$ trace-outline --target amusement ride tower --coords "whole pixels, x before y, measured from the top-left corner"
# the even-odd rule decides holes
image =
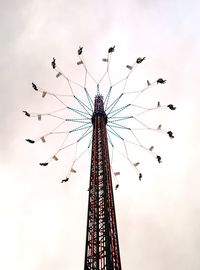
[[[114,269],[121,269],[120,255],[119,248],[117,229],[115,210],[112,184],[110,163],[108,145],[106,125],[107,123],[107,116],[104,110],[103,96],[98,94],[95,98],[94,111],[92,118],[93,129],[92,144],[92,153],[91,164],[88,208],[87,229],[86,243],[85,260],[85,270]]]
[[[107,58],[102,58],[103,62],[107,63],[107,68],[100,80],[96,81],[86,67],[82,54],[83,47],[79,47],[78,52],[79,60],[76,65],[83,65],[85,72],[84,84],[77,83],[67,77],[57,65],[54,57],[51,64],[56,73],[56,78],[63,77],[67,82],[70,94],[66,93],[60,94],[52,92],[37,86],[36,84],[32,83],[33,89],[41,94],[43,99],[47,95],[54,98],[63,105],[56,111],[40,114],[23,111],[27,117],[36,117],[40,122],[43,117],[51,116],[61,122],[49,132],[34,139],[26,139],[26,141],[32,144],[39,140],[45,143],[48,136],[55,134],[61,134],[65,135],[64,140],[57,151],[45,162],[40,163],[41,166],[46,166],[53,160],[57,161],[59,153],[69,147],[75,145],[75,156],[71,166],[65,178],[60,183],[68,182],[72,173],[76,173],[74,166],[77,160],[91,147],[91,159],[89,193],[87,223],[84,270],[121,270],[121,265],[117,227],[114,201],[112,179],[112,172],[115,177],[121,172],[114,172],[110,162],[108,142],[111,146],[112,151],[117,149],[111,140],[111,136],[114,136],[121,141],[124,148],[124,153],[119,152],[127,159],[137,173],[140,181],[142,178],[142,174],[138,168],[139,162],[133,162],[129,155],[126,144],[129,143],[149,153],[161,164],[161,156],[154,152],[154,146],[144,146],[138,138],[137,132],[140,130],[145,130],[167,134],[171,139],[174,138],[172,131],[163,130],[161,124],[156,128],[150,126],[144,123],[139,117],[145,113],[154,110],[168,108],[171,110],[177,109],[171,104],[162,106],[159,100],[156,106],[149,108],[139,105],[134,104],[135,100],[145,91],[154,86],[159,84],[163,84],[167,81],[160,78],[151,83],[147,80],[143,89],[134,91],[126,91],[127,81],[133,70],[146,59],[140,57],[131,65],[127,65],[128,73],[124,78],[113,84],[111,81],[110,71],[111,54],[114,52],[115,46],[109,48]],[[77,145],[84,139],[92,133],[92,136],[86,149],[77,157]],[[100,84],[107,75],[110,86],[104,100],[99,88]],[[98,88],[93,99],[87,89],[87,80],[89,76]],[[118,103],[124,95],[135,95],[134,99],[120,107],[117,107]],[[119,96],[112,101],[111,98],[112,88],[123,83]],[[120,124],[118,124],[128,119],[134,121],[140,125],[140,128],[134,128]],[[119,128],[125,130],[133,137],[134,141],[127,140],[118,133]],[[78,92],[80,95],[80,88],[87,98],[87,102],[85,102],[75,95],[74,87],[80,87]],[[75,132],[83,131],[81,136],[71,143],[67,143],[70,136]],[[69,107],[65,100],[71,98],[79,105],[80,109]],[[74,113],[79,115],[79,118],[66,118],[66,109]],[[131,109],[130,115],[122,115],[127,108]],[[80,125],[72,129],[70,127],[69,122]],[[63,118],[56,113],[64,112]],[[118,189],[119,185],[117,182],[114,189]],[[135,114],[135,109],[139,109],[141,111]],[[64,130],[59,129],[66,125]]]

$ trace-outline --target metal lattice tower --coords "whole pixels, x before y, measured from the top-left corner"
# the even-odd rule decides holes
[[[119,248],[117,229],[112,183],[110,163],[106,128],[107,118],[106,114],[104,110],[103,96],[97,95],[95,98],[94,112],[92,117],[93,129],[92,154],[91,161],[90,183],[89,190],[88,216],[87,223],[86,249],[85,252],[85,270],[108,269],[121,269],[120,255]]]

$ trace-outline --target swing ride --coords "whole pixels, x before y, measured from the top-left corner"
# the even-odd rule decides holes
[[[56,73],[56,78],[62,78],[67,82],[69,93],[59,94],[52,92],[42,88],[36,84],[32,82],[32,88],[44,98],[49,95],[56,99],[63,106],[52,112],[44,113],[34,113],[23,110],[26,117],[35,117],[40,121],[45,117],[52,117],[57,119],[58,123],[51,131],[36,138],[26,139],[28,143],[33,144],[39,141],[46,143],[48,136],[52,135],[63,134],[65,137],[59,148],[45,161],[40,163],[41,166],[46,166],[54,160],[57,162],[60,152],[69,148],[75,145],[75,154],[70,169],[61,183],[67,183],[71,177],[71,173],[76,173],[75,164],[87,151],[91,149],[91,161],[90,174],[88,212],[84,270],[101,270],[105,269],[112,270],[117,270],[121,269],[121,264],[114,201],[112,182],[112,174],[115,180],[120,174],[120,171],[115,171],[112,167],[113,154],[115,150],[128,161],[138,174],[138,178],[141,182],[143,175],[139,168],[140,162],[133,162],[128,151],[128,143],[147,152],[160,163],[162,162],[161,156],[154,152],[154,146],[145,146],[139,139],[137,133],[140,130],[146,130],[159,132],[165,134],[172,139],[174,138],[173,131],[163,130],[161,124],[155,128],[148,126],[140,118],[140,116],[155,110],[165,109],[176,110],[175,106],[171,104],[165,105],[161,105],[160,101],[153,107],[140,106],[135,104],[136,99],[140,97],[142,93],[159,84],[166,84],[166,79],[159,78],[153,82],[147,80],[144,89],[133,91],[127,91],[127,83],[132,73],[146,58],[138,56],[132,65],[125,65],[128,72],[125,77],[112,84],[110,69],[112,55],[115,51],[115,46],[108,48],[107,57],[101,60],[106,64],[106,69],[98,82],[89,71],[86,65],[83,55],[83,47],[79,47],[77,52],[78,56],[77,66],[83,66],[84,70],[84,80],[83,84],[78,83],[68,77],[58,66],[54,57],[51,63],[52,67]],[[90,138],[86,148],[80,155],[77,155],[77,148],[86,138]],[[67,118],[58,116],[60,112],[66,112],[66,110],[78,116],[78,118],[74,117]],[[95,84],[96,92],[91,93],[88,89],[88,78]],[[74,89],[78,87],[85,95],[85,101],[76,94]],[[69,143],[69,137],[76,132],[81,133],[80,137]],[[107,79],[109,86],[105,94],[101,87],[102,82]],[[123,153],[113,142],[113,138],[118,139],[124,149]],[[79,107],[69,106],[68,98],[73,99]],[[127,139],[118,130],[127,132],[131,136],[132,140]],[[139,125],[135,128],[125,124],[131,122],[133,121]],[[113,94],[115,88],[120,86],[120,91],[119,95]],[[67,123],[72,123],[77,126],[69,129]],[[116,179],[115,191],[119,188],[119,183]],[[141,110],[135,114],[133,109]],[[126,101],[120,107],[119,104]],[[65,130],[59,130],[64,126]],[[135,97],[132,99],[124,97]]]

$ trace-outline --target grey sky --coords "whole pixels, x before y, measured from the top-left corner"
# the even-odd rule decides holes
[[[85,57],[90,69],[96,76],[102,68],[101,60],[109,46],[116,45],[116,51],[113,55],[113,67],[117,81],[124,66],[139,56],[146,56],[146,62],[141,65],[131,80],[129,87],[145,82],[148,77],[152,80],[162,77],[167,79],[167,84],[151,91],[138,101],[142,102],[156,102],[160,100],[163,104],[174,103],[178,109],[174,112],[167,111],[160,114],[151,114],[148,120],[153,126],[161,121],[166,128],[174,131],[175,137],[173,141],[161,136],[147,134],[144,140],[156,145],[156,149],[162,154],[163,162],[160,166],[148,156],[144,156],[142,168],[144,173],[144,180],[139,182],[137,176],[128,163],[117,156],[115,166],[121,173],[119,179],[120,187],[115,196],[121,255],[123,269],[156,270],[200,270],[199,250],[200,246],[200,218],[199,173],[198,169],[200,157],[199,103],[200,99],[199,84],[200,39],[198,33],[200,24],[199,13],[200,6],[199,1],[115,1],[66,1],[62,0],[52,1],[22,1],[1,1],[0,15],[1,85],[0,98],[1,102],[0,111],[1,120],[0,133],[0,177],[1,181],[0,194],[0,268],[7,270],[83,269],[84,256],[89,172],[89,156],[76,164],[77,172],[66,185],[61,185],[60,181],[70,165],[72,152],[65,151],[59,161],[43,169],[37,164],[45,159],[58,143],[52,140],[46,145],[30,145],[25,143],[25,138],[39,135],[55,123],[46,121],[41,123],[24,117],[21,110],[44,111],[61,105],[50,99],[41,99],[31,88],[32,80],[47,88],[64,89],[64,84],[57,80],[50,66],[51,57],[56,57],[59,64],[73,80],[80,81],[83,73],[76,65],[77,57],[76,52],[79,45],[83,45]],[[139,150],[131,153],[135,159],[143,157]]]

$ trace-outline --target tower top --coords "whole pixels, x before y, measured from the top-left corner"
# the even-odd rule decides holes
[[[104,110],[104,106],[103,97],[102,95],[96,95],[95,98],[94,110],[92,118],[92,124],[95,117],[96,116],[98,115],[103,116],[107,124],[107,116]]]
[[[104,110],[103,96],[101,95],[96,95],[95,97],[94,112],[95,113],[105,113]]]

